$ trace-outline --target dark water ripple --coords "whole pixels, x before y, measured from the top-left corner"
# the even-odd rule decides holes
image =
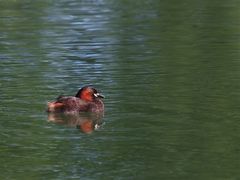
[[[184,2],[180,3],[150,1],[123,1],[113,2],[101,0],[93,1],[80,1],[70,0],[31,2],[25,1],[16,1],[0,2],[0,133],[1,140],[0,145],[0,179],[195,179],[235,179],[239,177],[238,141],[239,137],[239,66],[239,29],[238,16],[239,8],[234,0],[226,2]],[[74,126],[57,124],[49,122],[45,111],[46,103],[61,94],[74,95],[78,88],[91,83],[106,96],[105,102],[106,110],[102,127],[89,134],[85,134]]]

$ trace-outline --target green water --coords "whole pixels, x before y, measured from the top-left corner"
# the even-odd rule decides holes
[[[0,4],[0,155],[0,179],[128,179],[171,179],[234,180],[240,178],[240,122],[240,32],[240,4],[237,0],[221,1],[210,0],[196,1],[153,1],[132,1],[84,0],[34,1],[2,0]],[[54,99],[60,94],[74,95],[80,87],[91,83],[106,96],[105,101],[106,112],[101,127],[89,134],[84,133],[74,126],[50,122],[45,111],[47,102]]]

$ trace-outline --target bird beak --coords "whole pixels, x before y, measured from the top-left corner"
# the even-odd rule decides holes
[[[94,93],[94,96],[97,98],[104,98],[104,96],[98,93]]]

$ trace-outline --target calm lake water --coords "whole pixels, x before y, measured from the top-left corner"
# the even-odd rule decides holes
[[[37,1],[23,0],[2,0],[0,4],[0,150],[0,179],[112,179],[202,179],[217,180],[221,179],[234,180],[240,178],[240,64],[240,10],[239,2],[235,0],[223,1],[166,1],[142,0],[134,1],[82,0]],[[49,121],[46,111],[46,103],[61,94],[74,95],[81,86],[92,84],[106,96],[105,101],[106,110],[99,129],[86,134],[73,123],[57,123]]]

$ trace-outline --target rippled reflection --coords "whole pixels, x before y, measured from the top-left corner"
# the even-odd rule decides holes
[[[72,113],[67,114],[59,113],[48,113],[48,121],[51,122],[58,124],[65,125],[70,127],[74,127],[78,128],[81,132],[86,133],[91,133],[95,130],[99,129],[103,122],[102,117],[103,119],[103,114],[98,114],[80,113]]]

